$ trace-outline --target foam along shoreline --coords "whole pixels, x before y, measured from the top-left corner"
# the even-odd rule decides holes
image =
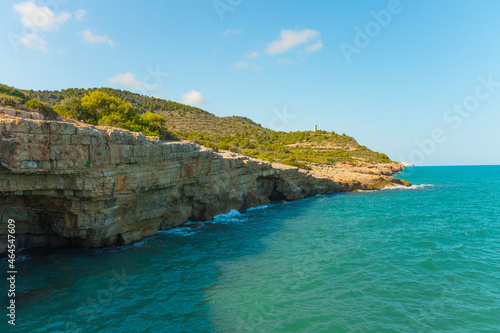
[[[94,126],[71,122],[31,119],[2,115],[0,119],[0,212],[3,223],[10,218],[16,219],[17,247],[33,248],[78,247],[88,248],[127,245],[190,221],[207,221],[220,214],[266,205],[272,201],[291,201],[326,193],[378,189],[391,185],[409,186],[408,182],[389,176],[405,168],[397,163],[373,165],[367,164],[326,166],[312,164],[312,170],[305,170],[290,166],[268,162],[225,151],[217,152],[188,141],[162,142],[155,138],[117,128]],[[0,252],[4,253],[7,247],[5,229],[0,230]]]
[[[385,187],[375,190],[358,190],[355,192],[363,192],[384,191],[388,191],[407,190],[419,190],[437,187],[439,185],[429,184],[417,184],[405,186],[406,185],[399,185],[395,184],[397,185],[389,185]]]
[[[431,187],[435,187],[437,185],[429,184],[413,184],[415,185],[406,186],[398,185],[394,185],[388,186],[380,190],[413,190],[429,188]]]

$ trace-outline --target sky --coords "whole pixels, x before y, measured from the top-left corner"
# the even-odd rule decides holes
[[[441,0],[339,1],[229,0],[112,1],[78,0],[13,1],[4,0],[0,2],[2,17],[0,23],[0,83],[23,89],[56,90],[71,88],[113,87],[193,105],[220,116],[240,115],[248,117],[268,128],[285,131],[312,130],[314,123],[320,129],[353,136],[361,144],[389,155],[392,159],[423,165],[453,165],[500,164],[500,0]]]

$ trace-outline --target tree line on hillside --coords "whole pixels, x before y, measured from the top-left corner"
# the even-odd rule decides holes
[[[60,104],[67,100],[81,99],[87,94],[94,91],[100,91],[114,97],[121,99],[122,101],[130,103],[139,114],[161,110],[169,111],[178,110],[183,110],[187,112],[198,113],[204,113],[209,114],[209,112],[198,108],[168,100],[164,100],[159,98],[133,93],[128,91],[110,88],[94,88],[88,89],[72,88],[56,91],[46,91],[48,90],[38,91],[28,90],[24,91],[29,98],[33,98],[44,102],[50,105]]]
[[[149,136],[158,136],[163,139],[169,139],[173,138],[172,134],[164,129],[165,118],[161,116],[149,111],[139,114],[132,104],[124,101],[117,97],[109,95],[105,92],[98,90],[93,90],[84,95],[80,100],[76,97],[62,99],[60,104],[54,105],[54,110],[59,114],[65,117],[77,119],[90,124],[99,125],[105,125],[123,128],[135,132],[141,132]]]
[[[53,116],[59,115],[64,117],[81,121],[89,124],[113,126],[136,132],[141,132],[149,136],[158,136],[163,139],[171,139],[176,138],[164,128],[165,118],[152,112],[146,111],[140,115],[131,103],[126,102],[115,96],[110,95],[105,92],[98,90],[90,90],[80,98],[78,97],[66,97],[52,107],[46,102],[32,97],[17,89],[4,85],[0,85],[0,104],[14,109],[21,108]]]

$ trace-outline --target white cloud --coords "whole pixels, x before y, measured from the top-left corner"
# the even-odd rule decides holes
[[[249,68],[250,64],[246,61],[239,61],[235,63],[234,62],[233,67],[236,69],[245,69]]]
[[[48,50],[46,41],[42,38],[36,34],[32,33],[33,34],[24,35],[21,39],[21,43],[27,47],[27,48],[40,50],[48,54]]]
[[[79,10],[75,11],[74,16],[77,21],[82,21],[86,15],[87,11],[83,9],[77,9]]]
[[[314,30],[308,29],[302,30],[281,30],[280,38],[268,44],[266,51],[269,54],[280,54],[288,51],[293,48],[297,46],[308,42],[315,39],[319,38],[320,34],[319,32]]]
[[[251,59],[256,58],[260,56],[260,53],[255,51],[252,52],[244,55],[246,58]]]
[[[254,64],[250,64],[249,62],[245,61],[240,61],[233,63],[233,67],[238,70],[242,70],[251,69],[255,71],[259,71],[263,68],[262,67]]]
[[[319,51],[323,48],[323,44],[322,44],[321,40],[318,40],[317,42],[313,44],[306,47],[305,50],[308,54],[313,53]]]
[[[32,27],[37,28],[43,31],[50,31],[57,30],[58,27],[63,24],[72,17],[70,16],[72,15],[66,12],[62,12],[56,15],[54,12],[47,7],[37,6],[34,2],[30,1],[25,1],[27,2],[22,2],[13,6],[14,10],[21,14],[21,24],[27,27]]]
[[[194,90],[191,91],[182,95],[182,102],[183,104],[192,105],[197,105],[206,103],[201,93]]]
[[[156,86],[149,85],[137,80],[133,74],[129,72],[123,74],[119,74],[114,77],[108,79],[111,84],[116,84],[116,83],[124,85],[129,87],[133,89],[154,89],[155,87]]]
[[[225,30],[223,34],[226,36],[235,36],[240,35],[242,31],[239,29],[229,29]]]
[[[80,32],[79,34],[83,37],[83,41],[87,43],[91,43],[100,44],[106,43],[111,46],[115,45],[114,44],[114,43],[108,36],[104,35],[99,35],[95,34],[89,29],[81,31]]]
[[[251,68],[255,71],[260,71],[262,68],[263,67],[253,64],[252,63]]]
[[[278,58],[277,61],[277,63],[281,65],[286,64],[290,64],[294,62],[290,59],[286,58]]]

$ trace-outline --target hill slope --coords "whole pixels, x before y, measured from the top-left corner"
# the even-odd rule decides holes
[[[273,162],[277,162],[309,169],[311,163],[324,164],[332,164],[340,162],[354,163],[358,162],[375,163],[384,163],[393,162],[384,154],[375,152],[364,146],[359,145],[354,138],[327,131],[280,132],[267,129],[247,118],[238,116],[226,117],[219,117],[202,109],[175,102],[110,88],[74,89],[67,89],[59,91],[43,91],[21,90],[0,84],[0,104],[9,105],[8,98],[17,98],[17,104],[10,107],[23,107],[33,110],[41,110],[41,106],[50,112],[55,112],[68,118],[99,125],[111,125],[137,131],[141,131],[148,135],[157,135],[169,138],[195,140],[199,143],[216,150],[229,150]],[[88,104],[89,95],[96,95],[96,91],[102,92],[105,100],[110,101],[106,107],[96,102],[100,106],[93,109]],[[127,110],[127,117],[121,115]],[[36,105],[35,101],[42,102]],[[40,108],[31,107],[27,104]]]

